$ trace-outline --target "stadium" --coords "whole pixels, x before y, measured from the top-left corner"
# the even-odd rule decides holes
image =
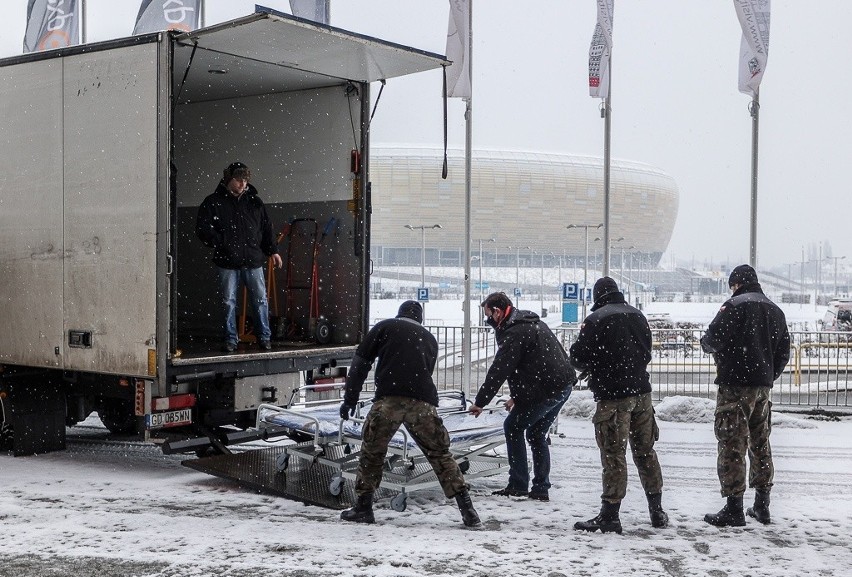
[[[576,225],[596,225],[604,221],[603,158],[579,155],[513,151],[475,150],[472,155],[471,233],[471,256],[477,259],[481,245],[483,266],[584,266],[586,229]],[[464,250],[465,162],[463,150],[448,150],[448,178],[442,179],[443,150],[438,148],[372,146],[370,162],[372,181],[372,257],[377,266],[404,265],[419,266],[424,249],[426,266],[462,266]],[[612,266],[637,264],[650,268],[657,265],[670,240],[678,211],[678,189],[673,178],[658,168],[634,161],[612,159],[611,164],[610,238]],[[588,228],[590,266],[601,262],[603,251],[603,229]]]

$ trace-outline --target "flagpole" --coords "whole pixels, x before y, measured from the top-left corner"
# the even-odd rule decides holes
[[[469,0],[468,31],[468,69],[470,93],[466,100],[465,119],[466,123],[465,140],[465,199],[464,284],[464,311],[463,359],[464,363],[463,376],[463,392],[469,397],[472,393],[472,366],[472,349],[471,307],[470,303],[471,297],[471,197],[472,148],[472,119],[473,115],[472,98],[473,94],[472,85],[472,43],[473,0]]]
[[[608,68],[608,86],[607,95],[603,102],[603,107],[602,111],[605,120],[604,129],[604,231],[603,235],[604,251],[603,276],[609,276],[610,270],[610,255],[611,251],[610,242],[610,176],[611,154],[610,148],[611,126],[611,105],[612,83],[612,46],[610,49]]]
[[[201,10],[200,19],[200,27],[203,28],[206,26],[206,0],[200,0],[200,6]]]
[[[86,0],[81,0],[81,44],[85,44],[87,40],[86,9]]]
[[[759,112],[760,108],[759,99],[759,88],[756,89],[754,98],[749,106],[749,110],[752,120],[752,135],[751,184],[751,210],[750,233],[750,258],[749,263],[753,268],[757,268],[757,210],[758,178],[758,145],[759,123]]]

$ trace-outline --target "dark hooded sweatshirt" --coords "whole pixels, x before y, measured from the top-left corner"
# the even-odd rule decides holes
[[[764,295],[759,283],[749,283],[739,287],[730,299],[723,304],[701,340],[703,351],[713,354],[717,367],[716,384],[749,387],[765,386],[770,387],[781,374],[789,359],[790,347],[790,338],[783,311]]]
[[[484,407],[490,402],[504,382],[508,382],[511,397],[519,407],[558,397],[576,382],[576,374],[561,343],[547,325],[533,312],[511,308],[510,313],[495,329],[495,336],[498,347],[497,352],[474,402],[478,407]]]
[[[375,399],[390,396],[402,396],[416,399],[438,406],[437,390],[432,377],[438,354],[438,345],[434,336],[422,324],[422,308],[415,301],[408,301],[402,305],[396,318],[380,321],[368,333],[356,350],[346,381],[344,403],[354,405],[358,402],[361,390],[374,362],[378,358],[375,374]]]
[[[594,303],[591,313],[583,322],[577,339],[570,349],[571,361],[576,368],[589,373],[589,387],[597,401],[618,399],[652,392],[649,375],[646,369],[651,359],[652,338],[650,328],[644,315],[637,309],[627,304],[621,291],[606,293]]]
[[[219,267],[228,269],[255,268],[263,266],[269,257],[277,252],[277,245],[265,206],[258,196],[257,189],[249,184],[246,191],[238,198],[227,189],[224,182],[220,182],[215,192],[205,199],[199,209],[196,227],[197,236],[209,247],[214,248],[213,262]]]

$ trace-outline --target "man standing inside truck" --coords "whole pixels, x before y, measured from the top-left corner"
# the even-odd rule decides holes
[[[197,236],[209,247],[214,249],[213,261],[217,268],[220,292],[222,296],[224,309],[224,337],[223,352],[234,352],[238,344],[236,316],[238,290],[241,284],[247,288],[255,325],[255,333],[261,349],[271,350],[271,333],[263,267],[268,257],[272,258],[276,268],[281,268],[282,264],[268,214],[256,188],[250,184],[250,169],[242,162],[235,162],[225,168],[222,179],[214,192],[203,201],[199,209],[196,230]]]

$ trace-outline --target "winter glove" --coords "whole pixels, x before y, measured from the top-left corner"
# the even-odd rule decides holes
[[[345,402],[340,405],[340,417],[343,421],[348,420],[349,416],[354,416],[356,410],[356,406]]]

